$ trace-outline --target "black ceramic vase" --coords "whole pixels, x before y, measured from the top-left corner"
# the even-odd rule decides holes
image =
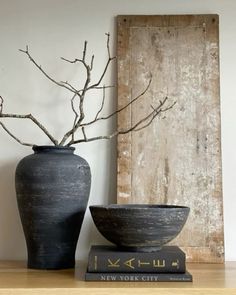
[[[75,251],[89,196],[91,181],[91,175],[88,163],[82,158],[74,154],[74,148],[70,147],[44,146],[33,146],[34,153],[22,159],[17,166],[15,179],[16,187],[17,200],[26,241],[28,253],[28,267],[36,269],[59,269],[72,268],[75,264]]]

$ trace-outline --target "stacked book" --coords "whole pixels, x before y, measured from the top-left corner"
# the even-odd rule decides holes
[[[121,251],[114,246],[105,246],[99,245],[91,247],[89,254],[87,271],[85,275],[85,281],[131,281],[154,282],[192,282],[192,276],[186,269],[186,257],[184,252],[177,246],[164,246],[161,250],[154,252],[133,252]]]

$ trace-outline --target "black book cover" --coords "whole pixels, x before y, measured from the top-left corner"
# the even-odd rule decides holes
[[[115,246],[106,246],[99,245],[95,246],[92,246],[89,254],[88,263],[88,272],[121,273],[125,272],[130,273],[184,273],[186,270],[185,264],[186,260],[185,258],[185,254],[179,247],[175,246],[164,246],[161,250],[154,252],[132,252],[122,251],[118,250]]]
[[[160,274],[154,273],[91,273],[87,272],[85,275],[85,281],[108,281],[137,282],[192,282],[192,275],[188,272],[187,271],[184,273],[158,273]]]

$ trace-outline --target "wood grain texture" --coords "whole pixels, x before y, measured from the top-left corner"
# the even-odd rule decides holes
[[[0,262],[0,295],[41,295],[45,294],[50,295],[73,295],[78,294],[85,295],[89,294],[100,295],[118,295],[122,294],[126,295],[130,294],[151,295],[157,294],[162,295],[207,295],[212,294],[217,295],[221,294],[236,295],[236,262],[228,262],[225,264],[187,264],[187,268],[193,276],[193,283],[174,283],[128,282],[85,282],[83,279],[86,267],[86,263],[78,263],[76,270],[49,271],[35,270],[30,270],[26,268],[26,263],[16,262]]]
[[[128,128],[150,111],[150,105],[157,106],[160,99],[168,96],[171,101],[177,101],[175,107],[160,118],[154,121],[152,125],[141,131],[119,136],[118,141],[118,204],[136,203],[166,204],[185,205],[191,208],[190,216],[182,232],[173,243],[183,248],[187,255],[187,260],[194,262],[211,262],[216,263],[224,261],[223,223],[222,206],[222,187],[220,121],[219,68],[219,20],[217,15],[180,15],[176,16],[118,16],[118,104],[120,108],[145,89],[152,73],[153,80],[150,88],[144,97],[118,116],[118,129]]]

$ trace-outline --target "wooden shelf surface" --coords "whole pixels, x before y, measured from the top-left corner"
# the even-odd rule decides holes
[[[39,295],[45,294],[50,295],[54,294],[61,295],[72,295],[76,294],[85,295],[91,294],[96,295],[119,295],[117,294],[126,295],[152,295],[156,294],[161,295],[192,295],[196,295],[215,294],[213,295],[225,294],[236,295],[236,262],[228,262],[224,264],[188,264],[187,268],[193,276],[193,283],[173,282],[168,283],[152,282],[85,282],[83,278],[85,270],[85,263],[78,263],[76,269],[54,271],[30,270],[26,268],[25,262],[2,261],[0,264],[0,295],[28,294]]]

